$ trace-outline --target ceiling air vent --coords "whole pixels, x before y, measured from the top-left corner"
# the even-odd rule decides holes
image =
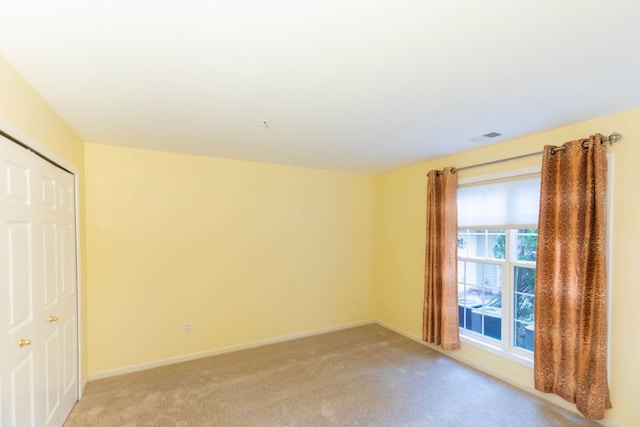
[[[503,135],[500,133],[495,132],[492,132],[485,134],[482,136],[489,138],[493,138]]]
[[[502,136],[502,134],[497,132],[492,132],[479,136],[468,139],[473,142],[482,142],[487,141],[493,138],[498,138],[496,137]]]

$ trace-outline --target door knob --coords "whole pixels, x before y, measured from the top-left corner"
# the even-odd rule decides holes
[[[51,323],[55,322],[59,320],[58,316],[53,316],[52,314],[49,318],[49,322]]]
[[[27,339],[20,339],[19,344],[20,348],[21,347],[27,346],[31,344],[31,340]]]

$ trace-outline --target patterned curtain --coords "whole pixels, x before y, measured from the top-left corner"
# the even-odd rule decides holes
[[[602,136],[598,134],[586,140],[569,141],[561,148],[546,146],[543,155],[535,299],[535,333],[534,374],[536,390],[555,393],[574,404],[589,419],[603,419],[605,409],[611,408],[607,379],[607,304],[605,210],[607,169],[606,146],[602,144]]]
[[[427,198],[427,218],[424,302],[423,315],[423,338],[425,342],[441,345],[443,349],[459,349],[460,345],[459,341],[457,279],[457,175],[454,168],[446,168],[442,171],[433,170],[428,173]]]

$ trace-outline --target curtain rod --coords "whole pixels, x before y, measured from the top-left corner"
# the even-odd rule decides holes
[[[492,161],[464,166],[459,168],[455,168],[455,171],[458,172],[463,170],[475,168],[509,161],[535,156],[543,154],[544,151],[539,151],[530,153]],[[622,138],[621,134],[616,132],[611,134],[607,137],[602,137],[602,142],[609,142],[610,145],[618,141]],[[559,147],[554,149],[554,151],[561,151],[565,149],[564,147]]]

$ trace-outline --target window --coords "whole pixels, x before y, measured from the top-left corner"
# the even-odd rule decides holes
[[[537,242],[537,228],[519,229],[469,229],[458,230],[458,298],[460,327],[486,337],[504,343],[507,348],[516,347],[533,352],[533,338],[535,261]]]
[[[479,184],[458,188],[458,297],[459,323],[462,336],[472,337],[477,341],[483,342],[528,359],[532,359],[533,343],[534,297],[537,241],[537,223],[540,179],[529,176],[519,179]]]

